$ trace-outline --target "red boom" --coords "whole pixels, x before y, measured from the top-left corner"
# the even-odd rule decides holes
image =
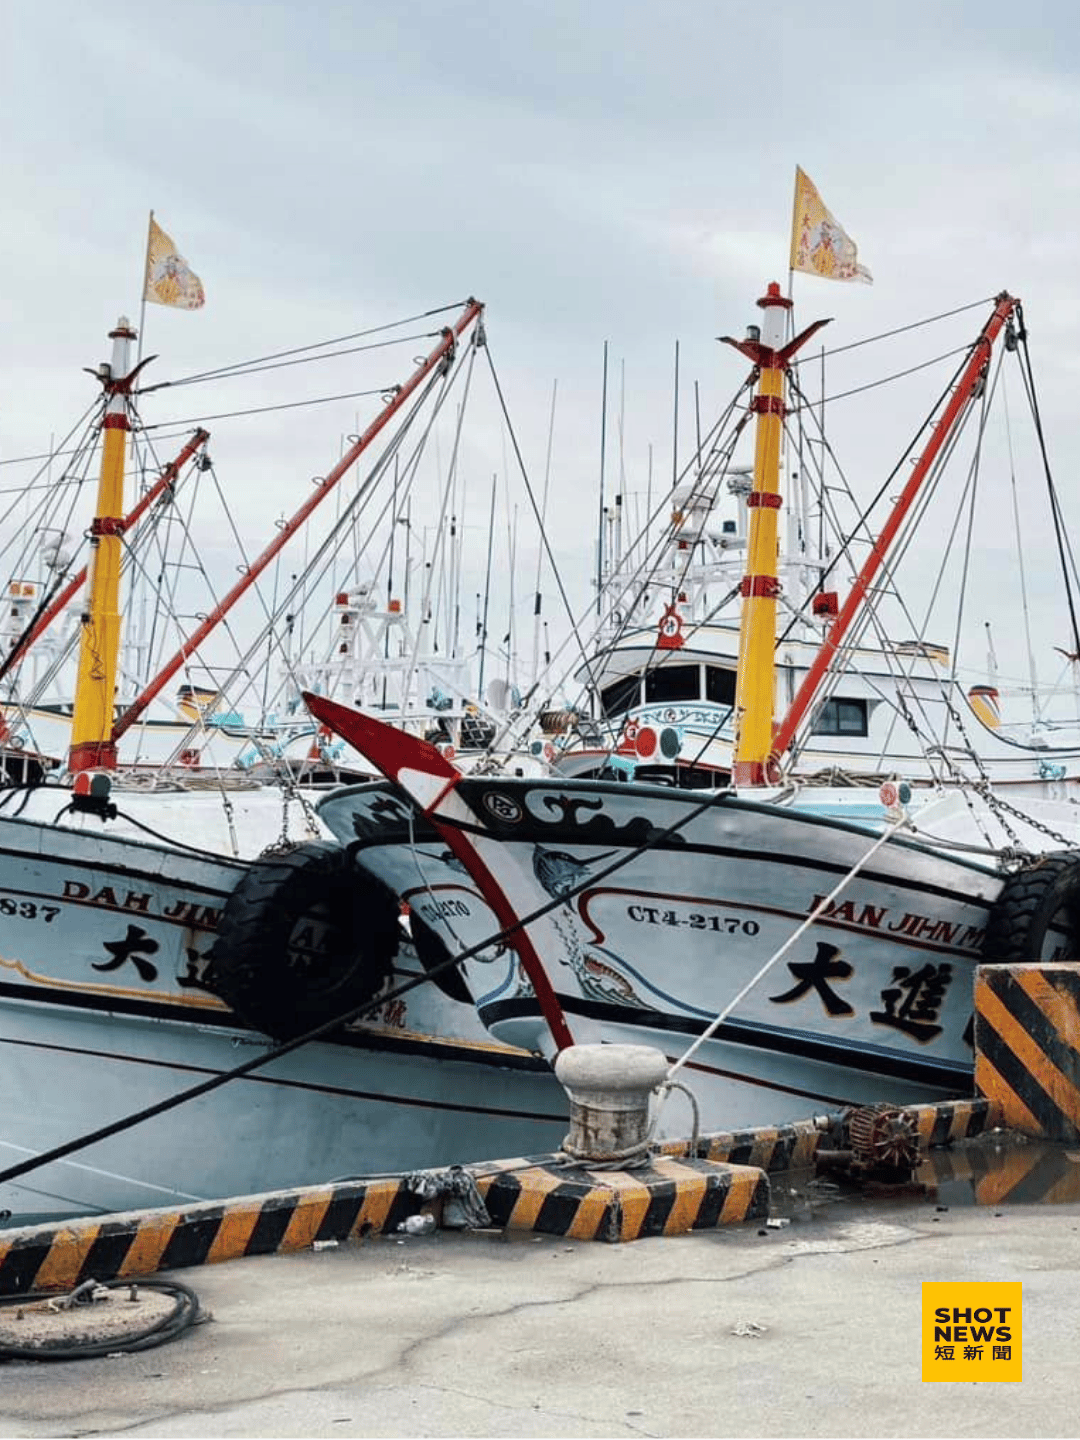
[[[321,482],[317,490],[282,527],[277,535],[248,569],[242,578],[190,636],[185,646],[170,659],[141,694],[115,723],[111,738],[115,743],[139,718],[146,708],[283,547],[288,540],[326,497],[423,381],[453,349],[458,338],[482,313],[483,305],[471,298],[455,325],[443,331],[439,342],[416,371],[387,404],[383,410]]]

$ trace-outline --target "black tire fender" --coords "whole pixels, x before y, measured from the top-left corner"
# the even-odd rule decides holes
[[[1047,961],[1052,958],[1080,960],[1080,851],[1051,852],[1008,876],[989,916],[982,949],[984,960],[990,963],[1009,964]]]
[[[376,994],[389,975],[399,941],[398,905],[384,888],[358,870],[349,851],[332,841],[312,841],[254,860],[226,902],[211,949],[204,983],[227,1003],[246,1024],[278,1040],[291,1039],[355,1009]]]

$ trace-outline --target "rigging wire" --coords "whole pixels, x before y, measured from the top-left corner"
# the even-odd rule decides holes
[[[812,402],[813,404],[824,403],[831,403],[876,389],[938,365],[944,360],[949,359],[958,354],[969,355],[972,347],[968,345],[955,347],[928,360],[895,372],[860,386],[853,387],[824,398],[823,402]]]
[[[478,340],[475,332],[469,345],[462,400],[459,406],[450,459],[436,524],[436,536],[432,565],[427,574],[421,602],[421,615],[426,618],[430,611],[432,587],[436,577],[435,558],[439,556],[445,543],[447,513],[451,508],[453,491],[456,481],[464,410],[469,398]],[[419,644],[413,648],[410,666],[405,678],[404,695],[409,693],[419,662]],[[452,632],[452,621],[448,621],[449,627]]]
[[[828,358],[914,330],[924,328],[933,323],[965,313],[974,309],[983,309],[994,302],[995,297],[990,296],[928,317],[839,346],[827,350],[823,352]]]
[[[634,566],[631,559],[638,546],[633,546],[607,581],[608,611],[620,617],[614,632],[600,651],[591,651],[599,665],[616,650],[617,645],[630,628],[634,611],[647,597],[650,576],[655,574],[655,563],[669,548],[678,528],[678,521],[670,517],[663,529]],[[735,432],[721,449],[718,439],[737,407],[739,397],[753,382],[748,379],[706,436],[716,473],[716,484],[722,479],[738,438],[749,418],[749,411],[739,420]],[[571,637],[566,637],[553,656],[547,668],[533,685],[524,703],[539,690],[542,681],[549,681],[555,664],[569,646]],[[675,478],[675,489],[691,474],[699,458],[693,454]],[[647,522],[647,528],[651,528],[659,518],[670,499],[666,495],[661,497]],[[589,634],[590,643],[598,641],[608,624],[602,615]],[[652,649],[653,664],[658,650],[658,635],[654,634]],[[569,676],[568,672],[557,679],[551,689],[565,683]],[[612,598],[610,593],[620,580],[623,588]],[[688,554],[680,576],[685,577],[686,567],[692,557]],[[581,693],[588,695],[590,685],[583,681]],[[671,588],[676,589],[681,577],[676,575]],[[670,653],[661,662],[670,659]]]
[[[429,310],[399,320],[342,335],[323,341],[277,351],[191,375],[169,384],[184,384],[220,377],[226,377],[231,373],[248,366],[259,366],[267,362],[305,354],[350,341],[381,333],[449,312],[462,310],[467,302],[463,301]],[[428,338],[441,332],[423,332],[420,338]],[[414,336],[402,337],[408,339],[419,338]],[[348,350],[336,353],[353,353]],[[357,347],[361,349],[379,347]],[[313,356],[317,360],[325,357]]]
[[[305,572],[298,576],[280,601],[274,614],[241,656],[240,662],[222,683],[222,690],[228,690],[245,674],[252,659],[266,644],[281,647],[283,642],[275,634],[276,621],[284,614],[293,612],[304,603],[304,596],[313,593],[328,573],[347,542],[356,516],[373,502],[377,480],[384,474],[404,443],[407,434],[430,395],[443,378],[437,370],[427,381],[381,456],[358,487],[356,495],[343,510],[334,527],[320,545]],[[407,464],[405,490],[407,494],[429,434],[461,370],[460,362],[455,367],[436,402],[424,433]],[[286,756],[264,755],[280,784],[291,785],[294,780]],[[284,652],[287,679],[297,680],[297,668],[289,653]],[[372,527],[373,535],[395,499],[391,493]]]
[[[490,346],[485,345],[485,352],[490,372],[500,404],[504,421],[532,511],[539,524],[540,512],[531,482],[518,442],[491,354]],[[595,687],[594,678],[588,655],[563,582],[554,558],[549,539],[544,528],[540,526],[541,542],[548,559],[574,637],[577,643],[582,662],[591,684]],[[525,698],[526,706],[535,689],[535,682]]]
[[[167,430],[171,427],[187,427],[205,424],[215,420],[239,418],[310,407],[347,400],[383,395],[395,387],[380,386],[376,388],[327,396],[318,397],[302,401],[286,402],[266,406],[252,407],[209,415],[199,415],[185,419],[174,418],[141,426],[143,431]],[[160,438],[172,438],[171,432]]]
[[[648,595],[648,580],[642,581],[642,576],[655,575],[655,562],[670,548],[682,521],[673,514],[665,527],[632,569],[631,558],[637,547],[633,545],[608,580],[606,590],[612,590],[624,565],[627,571],[622,589],[609,604],[609,612],[619,616],[618,625],[598,656],[599,663],[617,652],[617,646],[632,624],[634,611]],[[675,489],[698,466],[693,489],[682,503],[691,507],[702,483],[712,476],[714,490],[710,493],[707,485],[703,493],[711,505],[715,500],[715,491],[727,472],[738,440],[750,417],[749,408],[742,413],[729,437],[721,444],[726,426],[737,407],[739,396],[754,383],[752,373],[705,437],[710,447],[704,463],[699,453],[692,455],[676,479]],[[677,662],[677,651],[659,652],[659,632],[654,629],[651,650],[645,669]],[[658,581],[658,588],[670,589],[673,597],[678,594],[687,576],[694,555],[689,548],[680,568],[672,577],[670,583]],[[734,597],[735,590],[723,598],[709,615],[691,625],[688,634],[689,639]],[[646,524],[651,527],[668,502],[664,496]],[[602,633],[606,622],[602,619],[595,631],[596,638]],[[640,586],[637,598],[625,603],[633,590]]]
[[[194,384],[231,379],[309,364],[411,343],[418,340],[430,340],[439,338],[440,331],[414,333],[369,345],[356,346],[330,351],[317,355],[306,355],[291,359],[277,359],[265,356],[266,363],[247,362],[175,380],[167,380],[139,388],[139,395],[146,395],[165,389],[174,389]],[[284,352],[291,355],[297,352]]]
[[[1022,307],[1017,303],[1018,324],[1016,338],[1021,358],[1021,371],[1027,391],[1050,500],[1051,512],[1072,629],[1074,653],[1080,655],[1080,633],[1075,600],[1066,562],[1067,545],[1059,502],[1050,464],[1037,396]]]
[[[869,515],[870,511],[873,507],[873,505],[887,487],[893,477],[897,472],[901,466],[898,465],[894,471],[892,476],[887,480],[885,486],[882,487],[882,491],[880,492],[878,497],[875,497],[875,501],[871,503],[871,505],[867,507],[866,511],[860,522],[861,524],[865,524],[866,519]],[[805,621],[806,618],[800,611],[796,610],[791,623],[778,642],[778,644],[782,642],[785,637],[790,634],[791,630],[791,626],[795,623],[796,620],[801,618]],[[914,655],[911,660],[906,667],[907,675],[908,680],[910,681],[911,673],[913,669],[916,658]],[[824,575],[828,573],[828,571],[834,568],[839,561],[841,557],[837,556],[833,561],[831,565],[824,571],[822,579],[824,579]],[[814,412],[813,407],[807,404],[802,407],[793,407],[797,409],[800,408],[804,408],[809,409],[811,414],[815,413]],[[824,436],[822,436],[823,447],[831,453],[831,449],[827,446],[827,442],[824,441]],[[969,355],[971,348],[969,345],[968,347],[965,347],[964,353]],[[910,453],[910,451],[914,446],[918,438],[917,436],[915,441],[913,441],[907,453]],[[837,527],[837,533],[841,535],[842,531],[838,525]],[[880,627],[875,618],[874,622],[876,627],[880,629]],[[950,386],[946,388],[945,394],[947,394],[950,387],[951,389],[951,383]],[[826,494],[825,499],[826,504],[828,504],[828,497]],[[902,464],[905,457],[902,457],[900,464]],[[664,658],[670,659],[672,657],[670,655]],[[872,535],[867,537],[872,541]],[[939,360],[946,357],[938,357],[938,361]],[[948,352],[951,354],[957,352]],[[886,648],[883,643],[883,649]],[[805,397],[802,397],[804,401],[805,402]],[[718,725],[717,729],[721,728]],[[921,632],[916,631],[917,634]],[[698,754],[702,753],[700,750]],[[972,308],[970,307],[963,307],[966,308]],[[796,389],[797,387],[797,381],[796,383]],[[706,745],[708,742],[706,739]],[[949,312],[952,313],[957,313],[955,312]],[[937,363],[935,362],[929,362],[932,363]],[[908,372],[902,372],[905,373],[910,373]],[[722,726],[723,721],[721,721]],[[940,400],[938,403],[940,404]],[[835,456],[834,461],[835,463]],[[801,435],[801,429],[800,432]]]

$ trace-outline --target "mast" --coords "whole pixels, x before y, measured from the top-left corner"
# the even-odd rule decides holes
[[[492,487],[489,516],[486,570],[482,617],[480,628],[480,655],[478,689],[481,698],[483,698],[483,686],[488,633],[488,619],[495,519],[497,476],[495,472],[492,479]]]
[[[158,478],[121,521],[121,532],[125,533],[135,525],[150,506],[173,486],[184,466],[209,439],[209,431],[198,428],[173,461],[164,467]],[[0,667],[0,679],[21,661],[25,654],[79,591],[87,578],[88,566],[83,566],[60,590],[32,626],[13,648]]]
[[[130,426],[130,391],[136,372],[129,373],[131,343],[136,337],[128,319],[122,316],[108,338],[113,340],[112,360],[96,371],[107,396],[102,424],[102,453],[96,511],[90,533],[90,590],[87,609],[82,619],[79,659],[68,766],[73,774],[97,767],[114,768],[117,750],[112,738],[115,688],[120,633],[119,588],[123,518],[124,458]]]
[[[736,693],[737,730],[733,772],[734,784],[748,786],[770,784],[775,682],[776,609],[780,588],[777,572],[778,522],[782,501],[780,493],[780,455],[785,409],[784,396],[786,368],[793,354],[828,320],[817,321],[784,346],[783,341],[791,300],[782,296],[778,282],[771,282],[757,303],[763,312],[761,327],[750,325],[745,341],[720,337],[753,361],[758,371],[758,390],[750,406],[757,416],[753,487],[747,499],[749,518],[746,569],[741,586],[742,602]]]
[[[600,448],[599,503],[597,538],[596,587],[596,611],[598,619],[602,617],[604,560],[605,478],[606,452],[607,400],[608,376],[608,342],[604,341],[603,354],[602,405]]]
[[[541,541],[538,548],[534,597],[534,622],[532,668],[529,684],[536,684],[542,671],[539,661],[542,608],[541,577],[544,552],[542,537],[545,527],[548,502],[557,391],[557,377],[553,382],[547,441],[543,492],[540,510]]]
[[[482,315],[483,304],[471,298],[453,327],[443,329],[438,343],[405,383],[397,388],[384,408],[320,483],[312,496],[280,527],[277,535],[245,571],[240,580],[206,618],[112,727],[113,755],[116,741],[137,721],[151,702],[272,560],[317,507],[335,487],[362,454],[432,372],[451,363],[459,336]]]
[[[846,636],[847,632],[924,480],[951,434],[958,419],[978,388],[985,374],[994,340],[1016,310],[1019,302],[1005,291],[996,297],[994,309],[974,344],[961,376],[906,484],[871,550],[777,731],[772,749],[771,768],[790,746],[797,730],[813,702],[823,679]]]

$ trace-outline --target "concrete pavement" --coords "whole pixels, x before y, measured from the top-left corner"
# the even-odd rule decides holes
[[[440,1232],[424,1237],[379,1237],[334,1248],[228,1262],[175,1275],[195,1289],[214,1318],[159,1349],[105,1360],[0,1365],[0,1437],[115,1435],[148,1436],[1069,1436],[1077,1433],[1080,1392],[1080,1204],[939,1209],[934,1200],[809,1203],[816,1191],[779,1197],[793,1223],[763,1232],[756,1224],[612,1247],[543,1236]],[[922,1383],[920,1354],[921,1283],[925,1280],[1022,1281],[1024,1306],[1023,1381],[1019,1384]]]

